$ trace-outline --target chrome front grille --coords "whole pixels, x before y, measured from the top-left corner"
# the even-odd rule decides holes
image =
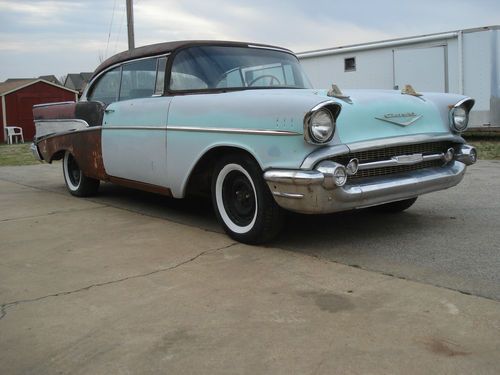
[[[433,142],[429,143],[413,144],[361,151],[348,154],[331,160],[341,164],[346,165],[350,159],[355,158],[359,160],[360,164],[386,160],[390,160],[393,156],[420,154],[424,155],[445,153],[448,148],[453,146],[451,142]],[[406,172],[433,167],[437,167],[443,165],[443,160],[429,160],[417,164],[409,165],[402,165],[386,167],[382,167],[359,170],[354,176],[349,176],[349,180],[353,180],[362,178],[387,175]]]

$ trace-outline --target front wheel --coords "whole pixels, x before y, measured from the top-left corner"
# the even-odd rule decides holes
[[[245,155],[232,155],[223,158],[216,164],[212,179],[212,200],[218,220],[223,226],[227,234],[232,238],[240,242],[251,244],[257,244],[269,241],[275,237],[283,227],[284,221],[284,212],[276,203],[262,176],[262,171],[255,161]]]
[[[93,195],[97,192],[100,182],[99,180],[87,177],[83,173],[72,154],[68,151],[66,151],[63,161],[63,173],[67,189],[72,195],[80,197],[87,197]]]

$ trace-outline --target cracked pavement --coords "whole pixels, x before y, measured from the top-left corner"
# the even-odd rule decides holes
[[[179,210],[200,211],[199,221],[183,224],[185,217],[173,213],[166,221],[161,211],[169,210],[157,196],[125,193],[119,204],[109,205],[105,198],[79,199],[64,194],[62,178],[55,179],[52,165],[18,168],[0,168],[0,353],[1,372],[7,374],[198,374],[312,374],[465,373],[497,374],[500,367],[500,304],[495,301],[336,263],[321,254],[309,253],[293,233],[284,242],[288,250],[271,247],[251,247],[233,242],[206,218],[210,211],[196,203]],[[139,209],[145,199],[147,209]]]

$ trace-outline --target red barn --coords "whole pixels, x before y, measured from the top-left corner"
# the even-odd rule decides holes
[[[73,101],[78,100],[78,92],[56,84],[40,79],[20,79],[18,80],[8,80],[0,84],[0,98],[1,102],[0,109],[0,141],[5,143],[5,126],[17,126],[23,128],[24,140],[32,140],[35,134],[35,129],[32,110],[33,105],[52,102]]]

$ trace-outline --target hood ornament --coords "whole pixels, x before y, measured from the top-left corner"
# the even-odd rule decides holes
[[[421,118],[423,116],[413,112],[409,112],[407,113],[389,113],[379,117],[375,117],[375,120],[376,119],[394,124],[401,126],[408,126],[412,124]]]
[[[401,90],[401,94],[414,96],[419,97],[423,96],[423,94],[416,92],[416,91],[410,84],[406,84],[404,88]]]
[[[332,84],[331,89],[327,92],[327,96],[332,97],[333,97],[344,100],[350,103],[351,101],[349,96],[344,94],[336,84]]]

